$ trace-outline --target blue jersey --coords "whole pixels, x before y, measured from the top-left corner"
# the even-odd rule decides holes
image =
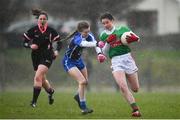
[[[72,67],[76,67],[80,70],[84,69],[85,65],[81,57],[82,53],[82,52],[85,47],[84,48],[82,44],[84,40],[85,41],[91,42],[95,41],[94,37],[93,35],[89,33],[88,37],[87,38],[83,38],[81,34],[78,31],[71,40],[70,44],[69,44],[68,48],[65,53],[65,55],[62,61],[62,63],[64,67],[65,71],[69,71]]]
[[[85,48],[80,45],[82,41],[86,41],[90,42],[91,41],[95,41],[94,37],[90,32],[87,38],[83,38],[81,34],[78,32],[77,32],[71,40],[70,44],[69,44],[68,48],[65,53],[66,57],[67,55],[69,59],[70,58],[76,60],[80,58],[82,54],[83,48]]]

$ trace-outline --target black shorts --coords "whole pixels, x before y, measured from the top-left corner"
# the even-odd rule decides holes
[[[32,61],[33,67],[35,71],[37,70],[39,65],[41,64],[46,66],[46,67],[50,68],[51,65],[53,61],[53,51],[39,52],[34,52],[34,50],[31,54]]]

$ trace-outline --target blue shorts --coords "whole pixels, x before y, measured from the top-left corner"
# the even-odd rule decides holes
[[[65,71],[68,72],[72,67],[76,67],[80,70],[84,69],[85,67],[85,65],[82,59],[83,58],[77,59],[79,60],[74,60],[69,58],[65,55],[62,61],[63,66]]]

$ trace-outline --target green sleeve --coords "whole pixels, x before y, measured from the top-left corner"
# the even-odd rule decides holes
[[[123,27],[119,27],[118,31],[122,32],[122,33],[131,31],[129,27],[125,26],[121,26]]]

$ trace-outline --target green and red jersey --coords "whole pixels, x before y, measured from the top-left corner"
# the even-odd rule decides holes
[[[116,35],[118,39],[117,39],[117,43],[119,43],[118,41],[119,41],[121,37],[124,32],[128,32],[131,31],[128,27],[124,27],[125,26],[121,27],[113,27],[113,29],[111,31],[105,30],[100,34],[100,40],[104,42],[106,42],[106,41],[109,36],[109,35],[114,34]],[[120,44],[118,46],[118,44],[115,46],[111,46],[109,50],[109,54],[108,52],[110,58],[112,58],[112,57],[121,55],[126,54],[130,52],[131,52],[131,50],[128,45],[124,45]]]

